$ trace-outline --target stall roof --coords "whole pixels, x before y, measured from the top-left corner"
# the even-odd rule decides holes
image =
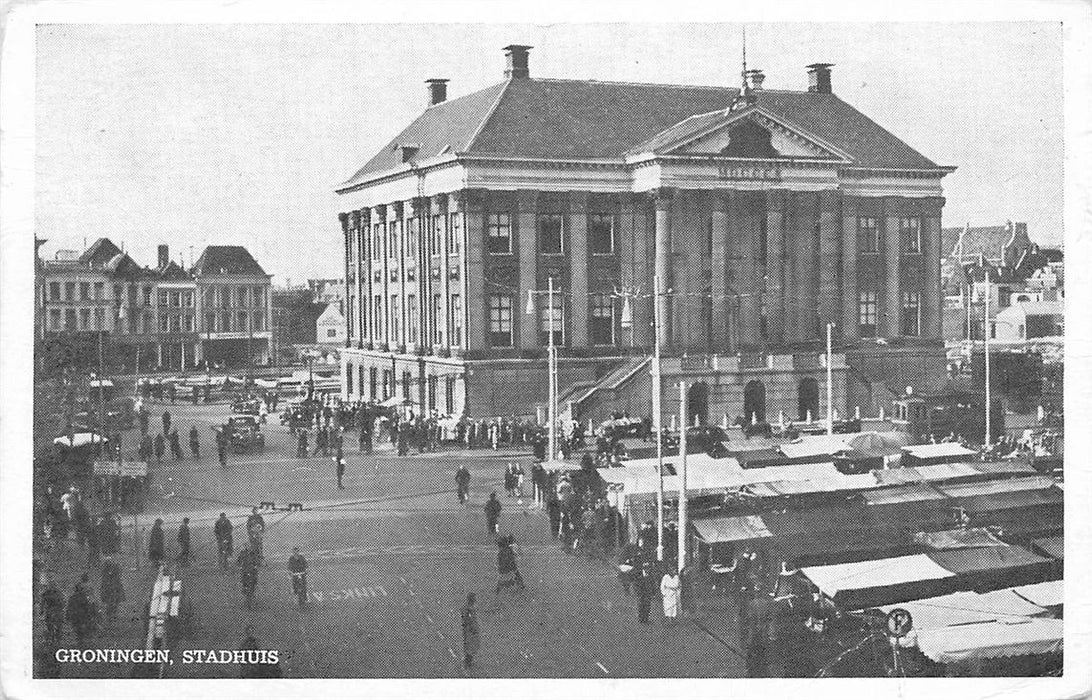
[[[934,562],[928,555],[920,554],[867,561],[802,568],[801,571],[825,594],[833,598],[841,591],[876,588],[923,581],[947,579],[956,575]]]
[[[582,463],[578,460],[555,460],[557,459],[542,463],[543,468],[549,471],[578,471],[582,469]]]
[[[951,498],[960,498],[1022,491],[1030,491],[1051,488],[1056,482],[1047,476],[1030,476],[1026,477],[996,479],[988,481],[963,484],[938,485],[937,488]]]
[[[1064,501],[1064,495],[1062,491],[1056,488],[1022,491],[966,497],[959,500],[959,505],[971,515],[984,513],[1040,506],[1061,505]]]
[[[1001,461],[999,462],[991,462],[973,463],[971,466],[979,472],[983,474],[1034,474],[1038,472],[1030,465],[1025,463],[1012,461]]]
[[[1044,607],[1060,606],[1064,604],[1063,580],[1056,580],[1016,587],[1011,590],[1033,604]]]
[[[94,432],[74,432],[70,441],[69,435],[63,435],[54,439],[53,443],[57,445],[77,447],[81,447],[93,444],[99,444],[109,442],[108,438],[106,438]]]
[[[1049,559],[1034,554],[1023,548],[1014,546],[971,548],[930,552],[926,555],[939,566],[955,574],[964,574],[1000,570],[1049,563]]]
[[[876,482],[872,474],[850,475],[843,475],[839,474],[839,478],[797,481],[783,480],[758,483],[747,486],[748,491],[756,496],[765,497],[826,493],[844,491],[868,490],[877,488]]]
[[[1032,541],[1032,545],[1053,558],[1061,560],[1064,559],[1064,540],[1060,535],[1055,537],[1051,537],[1036,539]]]
[[[947,500],[947,497],[928,484],[910,484],[908,485],[886,487],[864,492],[861,496],[866,504],[871,506],[931,501],[940,501]]]
[[[744,469],[757,468],[778,464],[783,464],[789,459],[776,449],[772,447],[765,447],[767,448],[731,451],[731,455],[738,460]]]
[[[1028,617],[1045,615],[1047,610],[1028,601],[1009,589],[984,593],[962,592],[879,607],[886,613],[897,608],[907,610],[912,615],[913,629],[920,631],[935,629],[958,625],[996,621],[1018,621]]]
[[[796,441],[782,444],[777,446],[781,453],[790,458],[816,457],[836,454],[853,448],[852,439],[860,434],[842,434],[838,435],[803,436]]]
[[[705,542],[710,544],[741,541],[772,537],[773,535],[767,527],[762,517],[755,515],[695,520],[693,523],[699,537]]]
[[[785,481],[818,481],[826,483],[835,483],[848,477],[837,471],[832,462],[812,464],[793,464],[744,470],[736,459],[730,457],[715,459],[703,454],[687,457],[687,493],[697,493],[735,489],[752,484]],[[657,493],[656,459],[627,460],[624,467],[604,471],[602,475],[608,482],[622,485],[625,496],[633,496]],[[664,491],[677,494],[681,483],[677,472],[681,464],[677,456],[664,461],[665,465],[672,465],[677,475],[664,476]]]
[[[984,528],[962,528],[960,529],[917,533],[914,538],[916,542],[934,550],[942,550],[963,549],[975,547],[1002,547],[1009,546]]]
[[[901,449],[911,456],[920,459],[931,459],[945,457],[959,457],[972,456],[978,454],[973,450],[969,449],[958,443],[948,443],[926,444],[905,446]]]
[[[991,622],[945,627],[932,630],[922,630],[918,635],[918,647],[928,658],[940,663],[951,663],[972,660],[1059,652],[1062,648],[1063,632],[1062,620],[1037,618],[1030,618],[1015,622]]]
[[[953,464],[928,465],[912,467],[902,467],[872,471],[879,484],[906,484],[945,480],[970,476],[976,476],[980,474],[972,465],[957,463]]]

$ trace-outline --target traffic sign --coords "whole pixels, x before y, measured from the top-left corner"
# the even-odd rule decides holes
[[[897,639],[906,636],[912,628],[913,624],[911,613],[905,609],[899,608],[895,608],[888,613],[887,620],[887,626],[889,634]]]

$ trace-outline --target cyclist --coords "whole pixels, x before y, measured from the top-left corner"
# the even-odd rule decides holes
[[[288,569],[291,575],[293,592],[297,597],[301,608],[304,606],[307,598],[306,577],[307,563],[305,559],[300,553],[299,547],[294,547],[291,555],[288,560]]]
[[[250,547],[254,552],[259,563],[264,558],[262,544],[265,528],[264,518],[259,513],[257,507],[253,507],[252,512],[247,521],[247,527],[250,543]]]
[[[253,603],[256,588],[258,572],[258,561],[257,554],[248,547],[244,547],[240,553],[237,562],[240,568],[242,592],[248,606]]]
[[[218,547],[220,564],[222,569],[227,569],[229,556],[233,553],[233,526],[230,520],[227,518],[225,513],[221,513],[214,526],[214,532]]]

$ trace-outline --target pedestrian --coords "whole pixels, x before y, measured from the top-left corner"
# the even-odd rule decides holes
[[[177,537],[179,545],[178,563],[180,567],[187,567],[189,563],[191,538],[190,536],[189,517],[184,517],[179,529]]]
[[[561,504],[555,493],[549,491],[546,495],[546,508],[548,517],[550,524],[551,535],[555,540],[559,538],[561,521]]]
[[[227,438],[224,430],[216,432],[216,438],[218,459],[222,467],[227,467]]]
[[[471,591],[467,596],[466,602],[462,609],[461,616],[461,622],[463,637],[464,663],[465,668],[469,669],[473,668],[474,658],[480,647],[480,629],[475,604],[475,594]]]
[[[457,495],[459,502],[464,504],[468,501],[470,474],[465,465],[461,465],[457,468],[455,479],[457,487]]]
[[[175,404],[176,401],[177,389],[174,383],[170,383],[167,388],[168,392],[168,396],[171,404]]]
[[[199,401],[199,387],[196,386],[192,387],[191,396],[192,404],[197,405]]]
[[[318,456],[320,453],[324,457],[328,456],[328,431],[326,427],[321,427],[317,430],[316,437],[316,446],[312,456]]]
[[[106,618],[111,621],[115,618],[119,605],[125,598],[121,577],[120,567],[113,557],[108,555],[103,561],[101,571],[100,596],[104,609]]]
[[[145,433],[142,438],[138,448],[138,455],[141,462],[149,462],[153,455],[154,450],[151,436]]]
[[[370,421],[367,411],[362,411],[359,421],[360,422],[359,435],[359,448],[362,453],[370,453],[372,448],[371,438]]]
[[[252,512],[247,521],[247,529],[250,543],[250,547],[259,563],[264,558],[262,549],[265,526],[264,518],[259,513],[257,507],[253,507]]]
[[[170,431],[172,418],[169,410],[164,410],[162,417],[162,428],[163,426],[162,434],[167,435]]]
[[[156,519],[150,532],[149,538],[148,555],[149,559],[157,569],[164,557],[164,542],[163,523],[162,519]]]
[[[87,535],[90,528],[90,516],[88,511],[82,500],[76,497],[72,509],[72,518],[78,546],[83,548],[87,541]]]
[[[147,435],[149,426],[149,413],[142,405],[138,410],[138,420],[141,436]]]
[[[46,582],[41,594],[41,611],[45,628],[46,641],[52,646],[59,645],[63,634],[63,627],[65,603],[63,596],[51,576],[47,576]]]
[[[344,489],[343,482],[343,478],[345,471],[345,460],[340,448],[334,460],[336,467],[337,485],[338,489]]]
[[[157,434],[154,439],[154,453],[157,464],[161,464],[163,455],[165,454],[166,442],[163,434]]]
[[[653,593],[653,574],[650,566],[646,562],[642,567],[639,573],[635,577],[634,582],[638,597],[638,616],[640,624],[649,624],[649,620]]]
[[[762,591],[754,591],[744,602],[741,612],[741,640],[744,647],[745,666],[749,677],[766,677],[769,672],[769,664],[768,651],[770,642],[769,629],[772,621],[773,605],[770,595]]]
[[[498,530],[498,523],[499,517],[502,507],[497,497],[496,492],[492,492],[490,497],[484,506],[484,510],[487,518],[487,528],[489,533],[494,535]]]
[[[189,435],[189,445],[193,459],[197,461],[200,457],[200,445],[198,433],[196,426],[192,426]]]
[[[169,436],[169,444],[172,456],[175,460],[183,460],[183,455],[180,443],[177,428],[173,428]]]
[[[662,577],[660,583],[660,588],[665,619],[673,621],[676,619],[679,613],[681,600],[681,582],[677,570],[673,569],[669,569]]]
[[[498,574],[498,581],[494,593],[498,595],[501,589],[516,585],[522,590],[526,588],[518,568],[516,559],[514,539],[513,535],[507,535],[497,540],[498,550],[497,558]]]
[[[214,526],[214,535],[217,542],[219,559],[221,568],[226,569],[228,564],[228,558],[233,552],[233,528],[232,524],[225,513],[221,513]]]
[[[76,583],[68,600],[66,616],[73,631],[78,646],[82,647],[86,639],[92,631],[96,614],[95,607],[88,594],[89,577],[86,573],[81,576],[80,582]]]
[[[297,451],[297,458],[306,458],[308,455],[308,434],[307,430],[301,430],[298,436]]]

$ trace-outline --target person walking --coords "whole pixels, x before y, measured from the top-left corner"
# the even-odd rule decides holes
[[[108,555],[103,561],[101,570],[100,591],[100,598],[104,607],[105,617],[110,621],[114,620],[120,603],[125,599],[125,595],[122,584],[120,567],[112,556]]]
[[[460,503],[465,504],[468,499],[470,478],[470,474],[465,465],[460,465],[456,472],[455,479],[457,487],[457,495]]]
[[[156,519],[149,534],[148,556],[153,565],[158,569],[164,557],[164,542],[163,523],[162,519]]]
[[[678,616],[681,602],[681,582],[677,570],[669,569],[662,577],[660,583],[660,589],[665,619],[674,622]]]
[[[359,448],[362,453],[370,454],[372,450],[371,427],[371,419],[369,413],[366,409],[361,409],[359,420]]]
[[[265,528],[264,518],[259,513],[257,507],[254,507],[247,521],[247,528],[250,545],[250,549],[254,554],[257,561],[259,562],[264,558],[263,553],[263,540]]]
[[[147,435],[149,427],[149,413],[142,405],[138,410],[138,422],[141,435],[143,436]]]
[[[94,624],[95,612],[94,605],[86,591],[89,584],[89,576],[85,573],[74,587],[67,603],[66,616],[73,631],[78,646],[83,647],[86,639],[90,634]]]
[[[221,430],[216,433],[216,440],[218,459],[221,467],[227,467],[227,459],[228,439],[225,430]]]
[[[165,410],[162,416],[162,434],[167,435],[170,431],[171,427],[172,417],[169,410]]]
[[[475,593],[469,592],[461,612],[461,624],[463,636],[464,666],[468,670],[474,667],[474,658],[480,647],[480,629],[475,604]]]
[[[189,434],[189,445],[193,459],[196,460],[200,459],[200,445],[197,427],[192,425]]]
[[[653,581],[653,573],[649,564],[644,563],[640,571],[635,577],[634,582],[638,597],[638,619],[641,624],[649,624],[654,582]]]
[[[308,431],[304,429],[301,429],[298,435],[297,452],[297,458],[306,458],[308,455]]]
[[[164,455],[166,447],[166,442],[163,434],[157,434],[154,439],[154,453],[157,464],[161,464],[163,455]]]
[[[63,635],[63,626],[65,606],[65,602],[62,594],[51,577],[47,576],[46,582],[41,594],[41,612],[44,624],[47,643],[53,646],[59,645]]]
[[[311,456],[318,456],[320,453],[324,457],[328,456],[328,431],[326,427],[321,427],[316,431],[315,449]]]
[[[345,463],[345,459],[341,449],[339,448],[336,457],[334,458],[336,471],[337,483],[338,490],[344,490],[343,481],[343,477],[345,473],[346,466]]]
[[[177,428],[173,428],[168,439],[170,449],[173,459],[181,461],[183,458],[183,453],[180,444]]]
[[[494,593],[498,595],[501,589],[516,585],[522,590],[526,587],[517,566],[514,538],[511,534],[497,540],[498,550],[497,558],[498,574],[498,581]]]
[[[549,490],[546,494],[546,509],[550,525],[551,536],[554,540],[558,539],[560,533],[561,517],[561,503],[555,493]]]
[[[177,560],[180,567],[188,567],[190,555],[191,535],[189,525],[189,517],[184,517],[179,529],[177,537],[179,545],[179,552]]]
[[[496,492],[492,492],[490,497],[484,506],[484,510],[487,520],[487,529],[490,534],[495,534],[498,530],[498,523],[499,517],[502,507],[497,497]]]
[[[221,513],[214,526],[214,533],[218,548],[219,561],[222,569],[227,569],[228,565],[228,559],[233,552],[233,526],[230,520],[227,518],[225,513]]]

